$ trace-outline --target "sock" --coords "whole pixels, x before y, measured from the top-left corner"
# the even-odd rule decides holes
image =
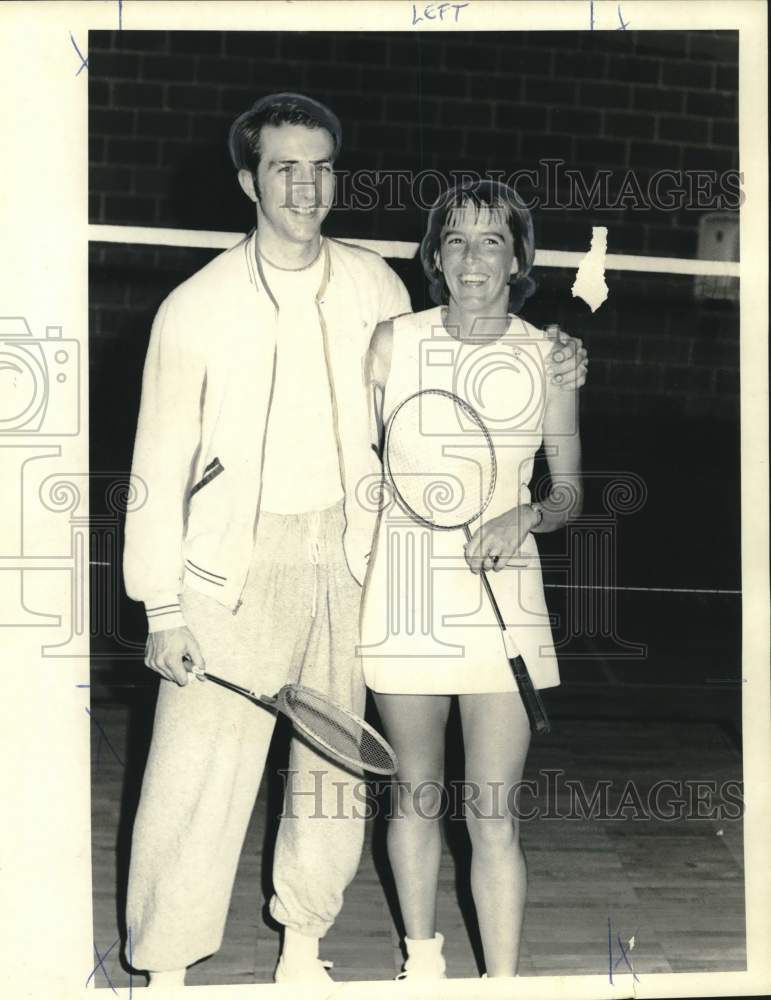
[[[285,963],[302,963],[318,959],[319,943],[319,938],[304,935],[289,927],[285,927],[282,958]]]
[[[427,939],[412,939],[405,936],[405,943],[409,957],[415,957],[419,959],[428,956],[434,957],[441,954],[442,946],[444,940],[442,934],[436,933],[434,937]]]
[[[433,938],[427,939],[413,939],[405,936],[405,943],[408,957],[404,967],[405,971],[414,976],[423,976],[438,977],[444,975],[446,966],[442,951],[444,940],[443,935],[437,932]]]
[[[157,988],[166,987],[183,986],[185,982],[186,968],[176,970],[160,971],[149,971],[150,980],[148,986]]]

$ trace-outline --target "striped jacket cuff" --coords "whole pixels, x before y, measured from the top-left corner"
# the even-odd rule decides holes
[[[145,605],[149,632],[152,633],[173,628],[182,627],[186,624],[179,601],[149,605]]]

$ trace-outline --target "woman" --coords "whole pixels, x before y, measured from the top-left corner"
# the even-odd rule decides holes
[[[465,812],[472,845],[471,883],[489,977],[516,975],[527,876],[516,822],[507,806],[507,794],[522,777],[530,738],[529,726],[489,603],[482,592],[479,569],[491,572],[490,581],[509,629],[538,689],[560,684],[533,534],[556,530],[579,513],[581,501],[577,393],[552,386],[545,369],[552,346],[544,334],[515,315],[536,286],[529,276],[534,256],[533,221],[514,191],[501,183],[483,181],[447,190],[431,211],[420,254],[437,308],[382,323],[373,334],[369,367],[383,426],[403,400],[422,389],[450,390],[474,407],[488,426],[496,452],[498,477],[492,500],[467,545],[462,531],[434,531],[416,524],[393,500],[383,503],[362,608],[362,652],[366,681],[373,690],[386,733],[398,756],[398,809],[389,824],[387,842],[406,933],[407,960],[401,977],[443,978],[446,970],[434,919],[441,845],[438,817],[443,773],[445,730],[452,696],[459,696],[468,786],[475,790]],[[534,457],[543,440],[551,477],[551,493],[541,504],[531,504],[529,487]]]

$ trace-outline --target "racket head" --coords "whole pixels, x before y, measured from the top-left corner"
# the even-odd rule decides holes
[[[299,684],[289,684],[281,688],[276,696],[276,707],[291,720],[297,730],[328,754],[356,770],[364,770],[383,775],[392,775],[397,771],[398,762],[395,752],[383,736],[363,719],[331,701],[318,691]]]
[[[497,465],[494,446],[488,430],[476,410],[455,394],[444,390],[430,389],[417,392],[403,400],[392,413],[387,425],[383,457],[385,471],[400,507],[417,521],[433,528],[448,530],[463,528],[479,518],[492,500],[497,478]]]

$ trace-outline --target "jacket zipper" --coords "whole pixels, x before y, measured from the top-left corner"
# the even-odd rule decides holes
[[[252,530],[253,538],[253,549],[256,538],[256,532],[259,515],[262,486],[262,477],[264,466],[269,417],[274,393],[277,365],[277,340],[274,347],[271,384],[266,412],[265,425],[263,434],[260,476],[260,494],[257,500],[257,506]],[[278,306],[262,274],[257,255],[256,242],[255,238],[254,250],[257,262],[257,267],[261,282],[273,304],[278,318]],[[233,616],[237,614],[243,604],[243,594],[250,575],[251,564],[244,577],[237,601],[232,611]]]
[[[339,471],[344,495],[346,495],[346,476],[339,422],[339,413],[328,339],[328,332],[322,307],[329,282],[330,264],[329,257],[327,257],[325,274],[322,285],[317,294],[316,303],[322,337],[322,344],[331,404]]]

